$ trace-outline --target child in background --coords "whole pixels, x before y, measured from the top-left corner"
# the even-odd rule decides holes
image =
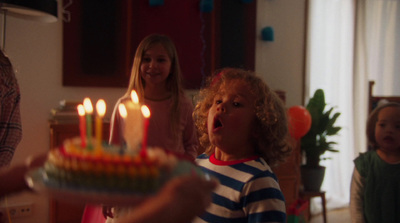
[[[151,112],[151,116],[148,131],[148,146],[155,146],[175,151],[190,157],[194,160],[197,155],[198,141],[192,116],[193,110],[192,102],[184,95],[181,79],[181,72],[177,52],[174,44],[168,37],[163,35],[154,34],[148,36],[142,40],[136,51],[133,63],[129,85],[126,94],[118,100],[114,109],[111,122],[111,127],[110,143],[121,144],[125,142],[120,142],[122,132],[120,132],[121,128],[125,123],[118,111],[118,105],[126,100],[131,100],[130,95],[132,90],[135,90],[138,94],[140,101],[148,106]],[[119,214],[116,216],[105,208],[105,215],[112,217],[117,217],[122,214],[128,209],[121,209],[117,207],[114,212]]]
[[[121,128],[124,124],[124,120],[119,114],[118,109],[118,105],[126,100],[130,100],[131,91],[135,90],[138,94],[140,102],[148,106],[151,112],[151,116],[148,131],[148,147],[156,146],[178,152],[186,155],[194,160],[197,155],[198,141],[192,117],[193,105],[191,101],[184,94],[181,81],[182,77],[177,52],[174,44],[168,37],[163,35],[153,34],[144,38],[137,48],[133,63],[129,86],[124,96],[119,99],[116,104],[112,116],[111,123],[111,127],[110,143],[120,144],[125,142],[120,142],[122,133]]]
[[[354,160],[355,166],[353,173],[351,185],[350,212],[353,223],[370,222],[375,222],[396,223],[400,222],[400,125],[400,104],[389,102],[376,108],[371,114],[367,122],[367,136],[370,146],[374,149],[361,154]]]
[[[174,44],[168,36],[156,34],[152,34],[144,38],[139,45],[136,51],[134,59],[128,88],[125,94],[117,101],[111,118],[110,133],[110,144],[118,144],[122,145],[126,142],[121,142],[125,123],[118,110],[118,106],[126,100],[131,100],[131,91],[134,90],[138,93],[140,103],[147,105],[151,112],[151,118],[149,119],[148,136],[148,141],[147,145],[150,147],[159,147],[177,152],[185,155],[193,160],[197,155],[197,150],[199,145],[195,127],[192,117],[193,109],[193,104],[184,94],[182,84],[182,76],[177,52]],[[112,222],[112,218],[116,218],[127,213],[129,209],[116,207],[113,214],[110,207],[104,207],[103,212],[104,216],[109,217],[107,222]],[[84,215],[94,213],[101,213],[98,206],[87,206]],[[87,215],[84,219],[89,219]]]
[[[212,204],[207,210],[205,214],[197,217],[194,222],[286,222],[286,215],[285,200],[276,177],[270,167],[285,159],[291,153],[291,147],[288,140],[288,130],[286,112],[282,101],[263,81],[252,72],[233,68],[225,68],[219,72],[215,78],[209,79],[207,87],[200,91],[200,100],[195,108],[194,113],[195,122],[199,133],[201,146],[205,149],[205,153],[199,156],[196,161],[205,172],[215,177],[221,182],[214,192]]]

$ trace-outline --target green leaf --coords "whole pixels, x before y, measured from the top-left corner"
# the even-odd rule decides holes
[[[307,160],[314,160],[315,158],[322,159],[321,157],[326,151],[333,152],[340,152],[332,147],[338,143],[332,141],[328,142],[326,137],[337,135],[342,128],[334,125],[341,113],[339,112],[334,112],[334,107],[329,108],[325,112],[326,105],[324,91],[321,89],[317,89],[312,97],[309,101],[306,107],[310,114],[312,119],[311,127],[309,131],[301,140],[301,149],[305,152]]]

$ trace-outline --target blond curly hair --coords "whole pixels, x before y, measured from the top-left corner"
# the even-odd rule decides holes
[[[254,108],[257,119],[255,132],[259,133],[254,137],[254,144],[257,155],[264,158],[267,163],[272,166],[284,161],[286,157],[290,154],[292,147],[289,142],[288,125],[286,111],[282,101],[275,92],[271,90],[265,82],[260,78],[256,76],[254,72],[236,68],[224,68],[216,72],[215,75],[209,77],[206,81],[205,87],[200,90],[194,111],[193,116],[198,132],[201,146],[207,155],[211,155],[215,150],[215,146],[210,143],[207,128],[207,120],[208,112],[213,102],[213,100],[221,85],[234,80],[240,80],[248,84],[251,94],[256,98]]]

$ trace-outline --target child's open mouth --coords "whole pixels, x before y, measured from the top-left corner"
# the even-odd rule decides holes
[[[214,116],[213,128],[214,126],[213,130],[216,131],[221,128],[223,127],[223,125],[221,121],[217,115],[215,118]]]

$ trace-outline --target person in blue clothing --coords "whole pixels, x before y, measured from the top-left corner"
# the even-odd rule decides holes
[[[350,208],[351,218],[353,223],[363,223],[380,222],[391,223],[400,222],[400,125],[400,103],[389,102],[378,107],[371,113],[367,122],[367,137],[372,150],[360,154],[354,161],[355,166],[353,172],[351,185]]]
[[[285,200],[277,179],[270,167],[284,160],[291,153],[291,146],[289,142],[286,111],[282,101],[267,85],[262,79],[256,76],[254,72],[236,68],[225,68],[217,72],[214,77],[210,77],[205,88],[200,91],[198,103],[195,108],[193,116],[198,130],[201,145],[206,152],[197,157],[196,162],[205,172],[218,179],[220,184],[214,191],[212,198],[212,204],[207,208],[205,213],[195,218],[194,222],[286,222],[286,213]]]

